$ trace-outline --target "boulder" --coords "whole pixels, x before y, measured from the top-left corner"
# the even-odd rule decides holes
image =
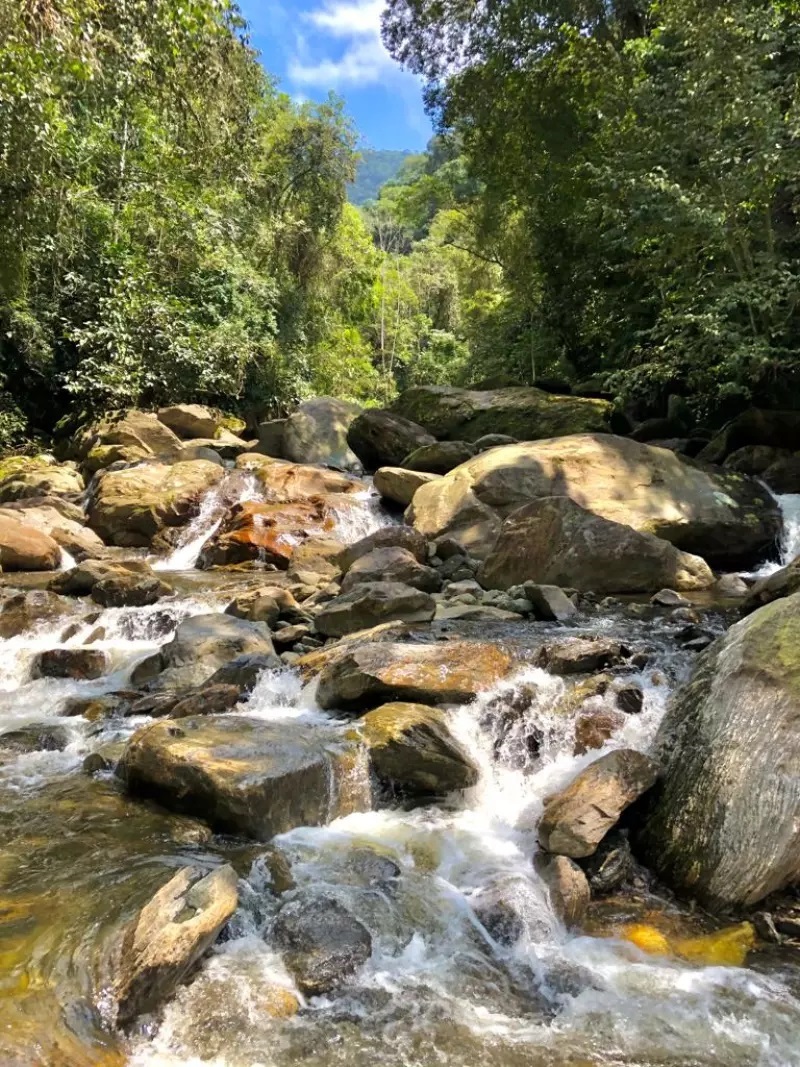
[[[585,916],[591,899],[590,885],[584,872],[574,861],[563,855],[540,855],[536,857],[536,868],[546,885],[552,910],[563,924],[571,928],[577,926]]]
[[[635,851],[671,886],[714,907],[749,906],[800,879],[800,733],[797,728],[800,717],[800,593],[765,606],[734,626],[698,659],[692,679],[674,696],[656,737],[655,752],[662,765],[659,785],[653,796],[650,814],[637,842]]]
[[[260,422],[257,427],[258,444],[259,452],[269,457],[284,459],[284,438],[287,419],[283,418]]]
[[[421,446],[435,444],[435,437],[414,422],[390,411],[378,409],[367,409],[350,424],[347,440],[349,446],[358,457],[366,470],[374,471],[382,467],[402,467],[404,458]]]
[[[476,454],[497,447],[517,443],[517,438],[503,434],[487,434],[475,440],[474,445]]]
[[[172,587],[156,576],[139,576],[130,572],[103,577],[93,585],[90,595],[95,602],[104,608],[141,607],[150,605],[173,593]]]
[[[312,573],[327,578],[337,578],[341,572],[341,563],[345,550],[345,545],[341,542],[332,538],[314,537],[295,546],[292,556],[289,572],[290,578],[298,572]]]
[[[563,622],[577,614],[577,608],[573,602],[559,586],[526,582],[524,588],[526,598],[531,602],[536,619]]]
[[[705,462],[720,464],[730,455],[745,446],[761,445],[793,451],[800,450],[800,411],[771,411],[751,408],[737,416],[727,424],[706,446],[700,453],[698,458]]]
[[[285,594],[292,596],[287,591],[269,587],[242,594],[229,603],[225,609],[226,614],[253,622],[263,623],[270,626],[276,623],[281,613],[281,607],[277,594]]]
[[[525,441],[588,433],[603,433],[611,428],[613,405],[606,401],[554,395],[532,387],[511,387],[476,391],[447,386],[416,386],[402,393],[393,406],[393,410],[418,424],[437,438],[455,441],[475,442],[489,434],[501,434]]]
[[[424,445],[416,449],[405,458],[401,466],[408,470],[443,475],[473,457],[477,450],[474,444],[464,441],[438,441],[430,445]]]
[[[184,867],[159,889],[125,929],[113,954],[111,986],[109,991],[115,1007],[117,1025],[125,1027],[142,1014],[153,1012],[169,998],[215,941],[238,905],[238,881],[233,868],[226,865],[209,872],[198,867]]]
[[[165,527],[184,525],[196,514],[206,493],[223,479],[224,470],[208,460],[193,460],[169,465],[158,462],[143,463],[131,468],[104,471],[98,477],[88,504],[88,524],[106,543],[126,547],[147,547],[157,533]]]
[[[45,621],[52,627],[71,612],[71,603],[49,590],[30,590],[12,595],[0,603],[0,638],[5,639],[15,637]]]
[[[777,449],[767,445],[746,445],[727,456],[723,465],[727,469],[754,476],[762,476],[768,468],[791,453],[781,449]]]
[[[624,832],[612,831],[603,840],[593,854],[584,861],[583,866],[592,891],[599,894],[607,894],[618,888],[634,874],[635,864],[628,838]]]
[[[79,497],[86,485],[80,473],[74,466],[52,464],[19,471],[0,481],[0,501],[5,502],[46,496],[57,497]]]
[[[107,670],[107,655],[102,650],[86,648],[57,648],[37,653],[34,658],[32,668],[32,677],[72,679],[80,680],[100,678]]]
[[[667,584],[679,589],[700,589],[713,585],[714,575],[703,559],[678,550],[666,540],[594,514],[566,496],[541,498],[514,511],[504,521],[496,541],[479,572],[479,580],[484,587],[504,589],[530,581],[554,585],[568,585],[581,591],[608,594],[652,592]]]
[[[172,640],[137,666],[132,673],[133,684],[138,685],[157,676],[157,687],[173,689],[201,685],[221,667],[239,656],[249,654],[273,655],[274,651],[268,630],[261,623],[254,623],[222,613],[192,616],[179,624]]]
[[[357,493],[363,490],[362,482],[341,472],[318,466],[291,463],[256,453],[244,453],[236,459],[236,468],[253,474],[266,490],[268,502],[292,503]]]
[[[159,456],[165,459],[180,456],[182,446],[180,438],[161,422],[155,414],[132,409],[110,414],[80,433],[71,444],[71,457],[85,462],[92,452],[104,447],[114,447],[129,450],[129,455],[139,458],[143,456]],[[108,461],[99,465],[107,467]]]
[[[321,499],[308,499],[293,503],[271,503],[249,502],[237,504],[230,509],[214,534],[203,546],[198,559],[198,567],[203,568],[236,564],[249,561],[267,563],[280,570],[288,569],[298,545],[309,538],[321,536],[332,528],[335,520],[330,510]]]
[[[355,631],[367,629],[380,623],[392,621],[401,621],[409,623],[430,621],[435,613],[436,605],[431,595],[420,590],[398,582],[364,582],[324,604],[316,615],[315,624],[318,631],[328,637],[338,637]]]
[[[575,739],[573,751],[575,755],[582,755],[589,751],[601,749],[626,723],[627,717],[623,712],[612,708],[587,708],[580,713],[575,723]]]
[[[0,515],[0,566],[3,571],[41,571],[56,570],[61,565],[62,553],[61,548],[55,540],[34,527],[11,517],[7,514]]]
[[[299,731],[282,723],[236,715],[213,715],[180,719],[160,719],[138,730],[128,742],[117,771],[130,792],[155,799],[171,810],[199,816],[216,829],[265,840],[299,826],[318,826],[348,812],[368,809],[369,797],[354,797],[347,780],[355,752],[352,742],[344,742],[334,729]]]
[[[661,538],[684,551],[700,555],[715,567],[750,565],[771,549],[782,527],[779,509],[768,491],[754,480],[735,473],[713,470],[665,450],[611,435],[591,434],[507,446],[486,452],[417,491],[405,518],[428,539],[453,538],[482,560],[490,554],[507,516],[524,505],[548,497],[567,497],[597,516]]]
[[[569,637],[548,643],[541,647],[535,658],[536,665],[546,669],[553,674],[563,676],[600,671],[621,664],[630,653],[617,639],[604,637],[591,638]]]
[[[63,751],[71,740],[69,731],[60,724],[51,722],[31,723],[13,730],[0,733],[0,750],[17,754],[25,754],[40,751]]]
[[[800,591],[800,555],[788,564],[772,574],[758,580],[748,592],[742,606],[742,613],[748,614],[756,609]]]
[[[49,503],[41,503],[36,505],[22,508],[13,508],[6,506],[0,508],[0,515],[16,521],[21,521],[52,538],[62,548],[77,559],[100,558],[106,554],[106,547],[98,535],[84,525],[82,513],[79,521],[64,515],[62,509],[54,507]],[[57,499],[56,498],[30,498],[41,501]]]
[[[384,705],[368,713],[359,723],[360,732],[367,745],[371,767],[379,781],[392,791],[404,796],[428,798],[471,787],[477,783],[478,771],[470,757],[448,729],[445,716],[441,710],[425,705],[397,702]]]
[[[321,707],[351,711],[368,709],[391,700],[429,704],[464,704],[490,689],[511,672],[513,664],[510,655],[499,647],[489,643],[468,641],[439,644],[410,644],[372,641],[364,643],[354,642],[324,666],[319,677],[317,699]]]
[[[770,488],[777,494],[795,494],[800,492],[800,454],[793,454],[781,458],[768,467],[763,474],[763,479]]]
[[[417,490],[422,486],[436,480],[440,475],[408,470],[403,468],[385,466],[378,469],[375,473],[373,480],[375,488],[382,498],[405,508],[410,504]]]
[[[286,419],[283,434],[282,456],[288,460],[299,463],[324,464],[346,470],[357,470],[362,468],[358,458],[348,446],[347,435],[351,424],[361,413],[363,409],[359,405],[330,397],[319,397],[300,404],[294,413]]]
[[[157,416],[158,420],[171,430],[179,439],[214,439],[221,428],[220,419],[204,406],[193,404],[180,404],[159,409]]]
[[[308,996],[317,996],[331,991],[349,977],[371,957],[372,941],[369,930],[332,895],[315,890],[302,890],[281,908],[269,932],[270,939],[280,952],[286,967],[302,992]]]
[[[356,560],[349,568],[341,586],[342,593],[346,593],[360,584],[366,582],[381,582],[400,583],[422,591],[431,593],[440,590],[441,580],[435,569],[421,564],[410,551],[401,547],[377,548]]]
[[[419,563],[428,563],[428,543],[426,539],[409,527],[401,525],[390,525],[373,532],[346,548],[341,559],[342,570],[346,573],[357,560],[376,550],[394,547],[402,548],[410,552]]]
[[[121,580],[144,580],[157,577],[147,562],[140,560],[86,560],[54,577],[49,584],[51,592],[67,596],[86,596],[90,594],[97,583],[105,579],[114,578]]]
[[[602,756],[579,773],[564,789],[547,799],[538,830],[539,841],[548,852],[575,858],[590,856],[605,836],[616,824],[625,809],[652,787],[656,780],[659,767],[652,759],[634,750],[619,749]]]

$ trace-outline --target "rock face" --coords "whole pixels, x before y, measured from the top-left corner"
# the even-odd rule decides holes
[[[713,566],[736,566],[756,560],[773,545],[780,529],[780,515],[772,496],[758,483],[739,474],[714,471],[659,448],[610,435],[591,434],[506,446],[483,453],[436,481],[418,489],[406,518],[427,538],[450,537],[460,542],[471,554],[485,559],[497,539],[504,519],[521,506],[545,497],[565,496],[595,514],[667,540],[681,550],[700,555]]]
[[[515,387],[476,391],[446,386],[418,386],[404,392],[393,405],[394,410],[417,423],[437,438],[475,442],[489,434],[503,434],[525,441],[585,433],[603,433],[611,428],[613,405],[606,401],[554,395],[532,387]]]
[[[367,470],[374,471],[381,467],[401,467],[406,456],[421,446],[435,444],[435,438],[414,422],[390,411],[369,408],[356,418],[350,426],[347,439],[349,446]]]
[[[498,539],[477,576],[484,587],[505,589],[529,581],[560,585],[603,594],[652,592],[666,585],[676,589],[699,589],[713,585],[714,576],[704,560],[679,550],[663,539],[592,513],[565,496],[542,498],[511,513],[502,525]]]
[[[200,405],[188,404],[180,404],[158,410],[157,419],[171,430],[174,434],[183,439],[214,439],[221,428],[220,420],[207,408]]]
[[[286,420],[283,433],[282,454],[286,459],[297,463],[326,464],[346,470],[360,469],[361,465],[357,456],[348,446],[347,436],[350,425],[363,411],[359,405],[328,397],[319,397],[302,403],[292,415]]]
[[[624,810],[654,784],[657,774],[657,766],[655,762],[637,751],[621,749],[607,754],[588,766],[559,793],[547,800],[538,831],[540,842],[547,851],[572,858],[579,858],[591,855],[605,835],[616,824]]]
[[[368,713],[359,724],[368,747],[371,766],[380,782],[395,792],[411,797],[431,797],[474,786],[478,779],[478,772],[469,756],[447,728],[445,715],[438,709],[423,705],[398,702],[384,705]]]
[[[800,710],[800,594],[767,605],[733,627],[698,660],[693,678],[674,698],[656,738],[656,751],[662,763],[661,779],[653,797],[652,810],[636,849],[671,886],[715,906],[750,905],[800,878],[800,734],[797,727]]]
[[[196,963],[214,942],[225,924],[232,916],[238,904],[237,878],[233,869],[226,865],[209,873],[197,867],[187,867],[180,871],[158,891],[125,930],[116,953],[112,993],[116,1008],[116,1023],[123,1027],[134,1021],[137,1016],[153,1011],[171,996]]]
[[[363,808],[353,806],[353,796],[347,782],[347,748],[332,731],[299,732],[283,725],[245,717],[220,715],[157,721],[142,728],[129,740],[117,771],[131,792],[156,799],[170,809],[199,816],[216,828],[264,840],[298,826],[320,826],[341,814],[366,808],[369,798],[363,797]]]
[[[0,516],[0,566],[5,571],[45,571],[58,569],[61,562],[61,549],[55,540],[33,527],[17,521],[6,514]]]
[[[398,582],[365,582],[356,585],[348,592],[336,597],[324,605],[316,616],[315,624],[318,631],[326,636],[338,637],[356,631],[368,629],[379,624],[392,621],[415,622],[427,622],[433,618],[436,608],[435,602],[430,594]]]
[[[376,489],[382,498],[405,508],[410,504],[417,490],[421,486],[437,479],[439,475],[409,470],[402,467],[380,467],[375,473],[373,481]]]
[[[428,704],[461,704],[470,701],[508,675],[513,667],[511,657],[499,647],[488,643],[463,641],[441,645],[386,643],[357,644],[325,666],[320,675],[317,698],[322,707],[346,710],[362,710],[389,701],[403,701]]]
[[[215,671],[239,656],[247,654],[272,655],[274,651],[268,630],[262,624],[250,622],[227,614],[215,613],[188,618],[179,625],[173,639],[134,669],[132,676],[133,684],[139,684],[157,676],[157,688],[178,688],[200,685],[213,675]]]
[[[356,560],[348,570],[341,586],[342,592],[346,593],[363,582],[384,582],[401,583],[426,592],[437,592],[441,585],[441,580],[435,569],[422,565],[409,550],[401,547],[388,547],[376,549]]]
[[[372,955],[372,940],[368,929],[333,896],[307,890],[283,905],[271,928],[271,938],[281,953],[285,964],[303,993],[309,996],[316,996],[330,991],[351,975]]]
[[[158,532],[166,527],[183,525],[195,514],[205,493],[223,478],[224,472],[220,466],[207,460],[194,460],[168,465],[157,462],[143,463],[132,468],[104,471],[99,477],[88,507],[88,524],[106,543],[126,547],[147,547]]]

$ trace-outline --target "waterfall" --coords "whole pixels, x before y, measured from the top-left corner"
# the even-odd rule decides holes
[[[782,531],[779,546],[779,560],[767,562],[757,569],[752,576],[759,578],[768,577],[800,555],[800,494],[774,494],[782,515]]]

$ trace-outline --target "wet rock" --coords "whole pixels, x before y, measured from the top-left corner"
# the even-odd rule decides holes
[[[563,622],[577,614],[577,608],[573,602],[560,587],[551,585],[541,585],[531,582],[525,582],[524,587],[525,595],[532,605],[534,613],[537,619]]]
[[[392,891],[394,884],[401,874],[401,868],[397,862],[389,856],[371,847],[359,847],[348,851],[346,858],[346,877],[348,884],[355,884],[365,888],[375,888]]]
[[[787,565],[771,575],[757,581],[750,590],[742,606],[742,614],[748,614],[758,608],[785,597],[791,596],[800,590],[800,555]]]
[[[797,768],[800,764],[800,734],[797,729],[800,706],[800,595],[796,594],[759,610],[734,626],[698,660],[691,680],[674,696],[654,743],[663,768],[648,819],[635,843],[637,854],[671,886],[713,907],[750,905],[800,879],[800,795],[797,788]]]
[[[501,881],[482,888],[472,895],[470,902],[476,917],[492,939],[499,944],[510,947],[517,943],[525,932],[525,920],[515,901],[514,886]]]
[[[431,595],[398,582],[362,582],[350,591],[339,596],[323,606],[316,616],[315,623],[317,630],[326,636],[334,637],[361,630],[389,621],[424,622],[432,620],[437,606]]]
[[[416,798],[426,798],[444,795],[449,792],[468,788],[477,783],[478,772],[470,757],[448,730],[444,714],[438,709],[424,705],[398,702],[384,705],[368,713],[359,723],[360,731],[366,742],[371,766],[378,780],[393,792]]]
[[[106,653],[101,650],[85,648],[57,648],[35,654],[32,666],[32,677],[37,678],[56,678],[80,680],[100,678],[106,671],[108,666]]]
[[[111,994],[116,1010],[116,1024],[125,1028],[141,1014],[153,1012],[167,1000],[217,938],[238,905],[238,884],[234,870],[227,865],[210,872],[197,867],[185,867],[165,884],[140,911],[123,933],[111,964],[112,981]]]
[[[31,590],[10,596],[0,603],[0,638],[6,639],[14,637],[46,621],[60,621],[72,611],[70,602],[47,590]]]
[[[70,737],[67,729],[57,723],[33,723],[0,734],[0,751],[12,752],[16,754],[22,754],[40,751],[63,751],[69,743]]]
[[[720,577],[716,582],[713,588],[714,593],[721,598],[730,599],[740,599],[747,596],[749,592],[749,586],[739,575],[733,574],[728,574]]]
[[[600,517],[664,539],[683,551],[700,555],[712,565],[723,568],[750,565],[770,550],[780,531],[780,518],[776,504],[763,485],[740,474],[716,471],[667,451],[612,435],[584,434],[542,441],[526,442],[488,451],[417,491],[406,519],[423,535],[432,539],[451,536],[475,555],[485,559],[493,548],[505,518],[527,503],[549,497],[565,496]]]
[[[375,471],[382,467],[402,467],[405,457],[421,446],[436,444],[435,437],[411,420],[387,410],[368,409],[358,416],[348,428],[348,445],[357,456],[366,470]]]
[[[158,652],[137,665],[131,676],[132,684],[138,685],[158,676],[156,688],[181,688],[203,684],[222,666],[244,654],[274,655],[274,649],[268,631],[262,624],[253,623],[224,614],[216,613],[191,617],[183,621],[178,627],[172,640],[164,645]]]
[[[448,561],[455,557],[462,560],[467,558],[468,554],[466,549],[457,541],[451,538],[444,537],[435,542],[435,554],[438,559],[442,561]]]
[[[86,596],[90,594],[97,583],[107,578],[116,578],[122,581],[136,581],[154,579],[156,576],[149,564],[140,560],[121,561],[99,560],[86,560],[74,567],[61,573],[52,579],[49,586],[51,591],[65,596]]]
[[[575,742],[573,751],[575,755],[582,755],[589,751],[600,749],[625,725],[626,717],[623,712],[610,709],[587,709],[580,713],[575,724]]]
[[[289,569],[289,578],[297,576],[301,573],[309,573],[318,577],[333,578],[338,578],[341,572],[341,561],[346,547],[342,542],[329,538],[319,538],[315,537],[295,547]]]
[[[34,527],[16,519],[6,513],[0,516],[0,565],[3,571],[44,571],[55,570],[61,565],[61,548],[55,540]]]
[[[428,563],[428,541],[410,527],[399,525],[391,525],[375,531],[346,548],[341,559],[342,570],[346,573],[356,561],[376,550],[397,547],[409,551],[420,564]]]
[[[178,437],[184,439],[213,439],[222,427],[220,418],[216,416],[206,407],[194,404],[180,404],[169,407],[161,408],[157,414],[158,420],[166,426]]]
[[[514,387],[484,390],[470,390],[447,386],[417,386],[405,391],[392,406],[394,410],[418,423],[438,438],[474,442],[490,434],[502,434],[525,440],[559,437],[570,434],[607,432],[610,428],[613,406],[606,401],[554,395],[532,387]]]
[[[236,684],[213,684],[210,680],[205,685],[184,695],[180,695],[178,700],[173,701],[168,711],[162,712],[172,719],[180,719],[203,715],[220,714],[232,710],[239,702],[242,697],[242,692]]]
[[[477,451],[474,445],[465,441],[438,441],[433,444],[424,445],[411,452],[400,465],[408,470],[443,475],[473,457]]]
[[[673,589],[665,588],[659,591],[652,596],[650,602],[656,606],[674,608],[690,606],[690,602],[684,597]]]
[[[223,715],[172,720],[166,718],[145,726],[130,739],[117,771],[131,793],[155,798],[166,807],[200,817],[216,828],[264,840],[299,826],[318,826],[353,810],[365,810],[367,799],[352,795],[347,781],[348,755],[353,753],[353,743],[343,741],[335,730],[302,731],[256,718]]]
[[[729,455],[724,462],[724,467],[747,475],[760,476],[773,464],[787,455],[786,450],[777,449],[767,445],[745,445]]]
[[[441,578],[433,568],[422,565],[407,549],[398,547],[376,549],[358,559],[349,567],[341,586],[342,593],[346,593],[360,584],[366,582],[383,582],[400,583],[428,593],[439,591],[441,584]]]
[[[208,460],[191,460],[170,465],[154,461],[119,470],[106,470],[99,476],[89,501],[87,510],[88,524],[106,543],[126,547],[148,547],[155,535],[165,527],[184,525],[195,515],[205,494],[224,477],[224,470]]]
[[[382,498],[405,508],[412,502],[414,495],[419,488],[437,479],[440,475],[409,470],[399,467],[383,466],[376,471],[373,480],[375,488]]]
[[[277,598],[281,593],[291,597],[293,604],[299,608],[294,597],[288,591],[272,587],[249,592],[235,598],[225,609],[225,613],[234,617],[271,626],[276,623],[281,613],[281,605]]]
[[[634,750],[620,749],[601,757],[582,771],[561,791],[547,800],[538,831],[540,842],[547,851],[573,858],[579,858],[591,855],[605,835],[614,827],[625,809],[654,785],[659,769],[654,761]]]
[[[287,460],[307,464],[325,464],[345,470],[358,470],[362,467],[357,456],[348,446],[347,437],[350,426],[363,410],[359,405],[329,397],[318,397],[301,404],[285,422],[283,431],[282,456]]]
[[[563,855],[537,855],[536,860],[536,869],[546,884],[552,909],[561,922],[570,927],[578,926],[586,914],[591,898],[590,885],[583,871],[574,861]]]
[[[504,521],[495,544],[486,557],[478,577],[486,588],[506,588],[530,581],[554,585],[567,584],[582,591],[591,591],[598,594],[646,592],[658,588],[666,582],[689,589],[709,587],[713,582],[713,573],[702,559],[680,551],[665,540],[594,514],[566,496],[542,498],[512,512]]]
[[[270,939],[280,952],[287,968],[304,994],[314,996],[330,992],[348,978],[371,957],[372,939],[368,929],[334,897],[320,892],[306,891],[300,893],[281,908],[270,930]]]
[[[618,641],[611,638],[599,638],[568,638],[552,642],[542,647],[536,658],[537,665],[547,669],[550,673],[562,676],[600,671],[623,663],[630,651]]]
[[[636,682],[623,682],[615,687],[614,691],[617,705],[625,714],[632,715],[641,713],[644,703],[644,692],[641,685]]]
[[[392,700],[428,704],[464,704],[491,688],[511,672],[513,664],[509,654],[496,645],[482,642],[448,642],[441,644],[371,643],[354,642],[323,667],[319,677],[317,699],[323,708],[347,710],[363,710]]]
[[[612,892],[621,886],[634,874],[634,861],[629,842],[624,833],[612,832],[599,844],[594,854],[583,861],[583,866],[591,888],[594,893],[605,894]]]
[[[102,578],[93,585],[90,595],[93,601],[105,608],[134,607],[141,607],[154,604],[164,597],[172,594],[173,588],[154,575],[140,577],[130,573],[123,573]]]

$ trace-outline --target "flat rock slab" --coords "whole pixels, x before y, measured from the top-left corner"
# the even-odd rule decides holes
[[[213,827],[264,840],[301,825],[323,825],[342,814],[369,808],[369,796],[356,790],[349,778],[358,761],[358,744],[343,740],[340,731],[325,727],[300,727],[296,722],[280,723],[235,715],[163,720],[147,725],[131,737],[117,771],[131,792],[156,799],[170,809],[201,817]]]

